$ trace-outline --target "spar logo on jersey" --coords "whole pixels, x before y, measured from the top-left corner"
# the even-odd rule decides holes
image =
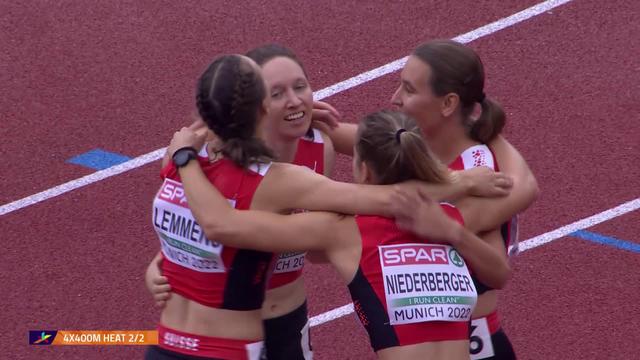
[[[454,248],[450,249],[448,254],[449,258],[451,261],[451,263],[458,267],[462,267],[464,266],[464,262],[462,258]]]
[[[187,201],[185,194],[184,189],[181,183],[170,179],[166,179],[162,185],[158,194],[159,198],[179,206],[186,208],[188,208]]]
[[[441,245],[417,244],[405,244],[401,245],[380,246],[379,249],[384,266],[417,265],[445,265],[450,263],[446,247]]]

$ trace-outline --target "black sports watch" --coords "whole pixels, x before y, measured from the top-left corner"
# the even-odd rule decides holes
[[[197,153],[195,149],[191,147],[185,147],[180,149],[179,149],[173,154],[172,158],[173,162],[178,169],[188,164],[192,160],[197,158]]]

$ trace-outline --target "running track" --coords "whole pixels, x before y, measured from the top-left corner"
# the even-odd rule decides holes
[[[480,6],[466,0],[437,5],[432,3],[341,2],[296,4],[280,1],[227,5],[211,2],[184,1],[179,6],[169,2],[123,1],[110,3],[25,1],[0,1],[0,44],[6,51],[0,53],[0,111],[2,118],[2,154],[9,154],[0,183],[2,253],[0,271],[4,292],[2,324],[4,354],[12,359],[82,359],[141,358],[142,349],[130,347],[29,347],[26,340],[28,329],[152,329],[157,315],[142,282],[143,270],[158,247],[149,223],[150,203],[158,184],[157,161],[32,205],[32,195],[95,172],[64,161],[97,147],[136,158],[166,145],[172,131],[185,123],[192,106],[194,79],[213,56],[220,53],[241,52],[268,41],[278,41],[295,49],[306,65],[315,89],[322,89],[405,56],[420,42],[437,37],[453,38],[536,5],[535,1],[497,1]],[[638,2],[574,0],[499,31],[492,27],[471,44],[482,56],[489,76],[487,94],[499,100],[508,111],[507,137],[525,154],[542,187],[541,199],[522,216],[521,239],[536,239],[532,247],[516,259],[514,278],[503,293],[500,307],[506,329],[522,359],[629,359],[638,357],[640,254],[563,235],[580,228],[638,244],[640,231],[638,158],[640,133],[639,77]],[[317,359],[372,359],[364,334],[352,314],[347,314],[313,328]],[[398,73],[389,74],[327,98],[350,120],[386,105],[397,83]],[[306,275],[312,315],[323,314],[348,303],[348,295],[328,266],[309,266]],[[336,178],[350,180],[348,161],[341,159]],[[602,212],[626,203],[626,214]],[[567,231],[551,232],[587,217]]]

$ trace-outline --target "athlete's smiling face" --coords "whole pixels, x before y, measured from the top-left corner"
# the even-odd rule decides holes
[[[391,98],[391,103],[401,111],[414,118],[424,134],[428,135],[430,131],[441,124],[443,120],[441,110],[443,98],[439,97],[435,95],[430,85],[431,71],[431,67],[416,56],[410,56],[401,73],[401,81],[400,85]]]
[[[267,95],[270,99],[268,121],[269,130],[277,136],[291,139],[303,137],[310,127],[313,104],[313,93],[303,69],[292,59],[285,57],[275,57],[262,65],[262,75],[268,87]]]

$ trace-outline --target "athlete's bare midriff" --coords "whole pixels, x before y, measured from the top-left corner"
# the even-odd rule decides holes
[[[268,290],[262,307],[262,315],[263,319],[270,319],[285,315],[290,313],[302,305],[306,299],[303,277],[299,277],[299,278],[288,284]]]
[[[166,327],[187,333],[205,336],[231,339],[248,340],[254,340],[259,341],[263,339],[263,335],[262,320],[260,310],[244,311],[239,311],[211,308],[188,299],[176,293],[172,293],[161,315],[160,323]]]
[[[377,352],[378,359],[383,360],[403,360],[426,359],[469,360],[469,340],[453,340],[451,341],[443,341],[401,346],[387,348]]]

